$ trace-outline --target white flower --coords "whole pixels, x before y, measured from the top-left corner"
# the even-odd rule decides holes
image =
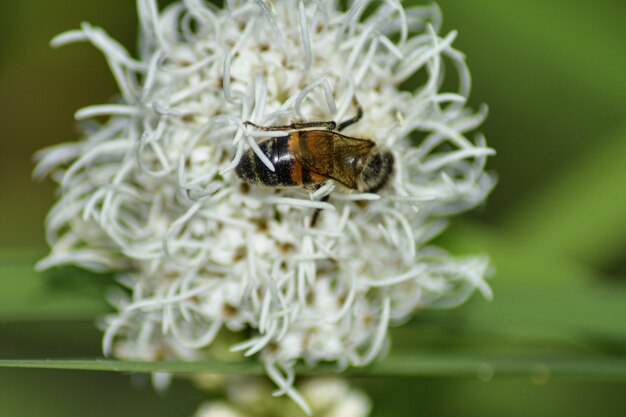
[[[202,405],[200,409],[196,412],[195,417],[246,417],[245,415],[240,413],[231,406],[223,402],[213,402]]]
[[[347,11],[340,10],[336,1],[227,1],[224,11],[198,0],[177,1],[160,12],[154,0],[138,0],[140,27],[139,55],[135,58],[99,28],[84,23],[79,30],[62,33],[51,42],[55,46],[86,40],[102,51],[120,88],[120,98],[113,104],[89,106],[75,113],[78,120],[108,116],[103,124],[94,119],[79,142],[59,145],[41,152],[35,176],[51,175],[60,185],[59,199],[47,218],[47,237],[53,251],[38,267],[72,263],[96,271],[115,271],[128,290],[114,299],[118,312],[106,321],[104,352],[145,359],[202,357],[224,327],[233,332],[252,331],[252,336],[231,348],[247,356],[258,354],[279,390],[307,409],[306,403],[293,387],[295,362],[334,361],[342,367],[366,365],[376,358],[386,344],[388,324],[406,321],[418,308],[459,305],[477,288],[488,298],[492,294],[484,280],[488,262],[482,258],[456,259],[427,243],[445,227],[447,217],[482,203],[495,181],[484,173],[485,158],[493,153],[480,133],[472,140],[465,135],[481,124],[487,111],[473,112],[464,107],[471,86],[463,54],[451,47],[457,32],[439,36],[440,16],[436,6],[403,8],[399,1],[354,1]],[[284,125],[296,120],[342,121],[354,117],[356,98],[364,110],[363,118],[345,131],[350,136],[371,138],[392,151],[395,161],[393,181],[377,194],[349,192],[330,182],[314,193],[299,189],[274,190],[244,185],[233,171],[248,148],[267,160],[256,145],[271,133],[245,127],[246,120],[263,126]],[[439,91],[451,67],[456,73],[458,92]],[[318,223],[310,227],[315,209],[322,209]],[[426,80],[416,88],[407,88],[422,79]],[[328,203],[319,199],[330,193]]]
[[[371,401],[362,391],[352,388],[347,384],[345,380],[336,378],[313,378],[305,382],[301,388],[302,394],[306,398],[317,415],[320,414],[326,417],[365,417],[369,415],[371,408]]]
[[[290,417],[303,414],[295,409],[294,405],[285,401],[275,401],[269,402],[270,392],[266,382],[258,378],[240,377],[227,377],[223,382],[224,394],[223,399],[204,403],[195,414],[195,417],[228,417],[281,416]],[[310,406],[313,415],[320,417],[365,417],[369,415],[372,407],[371,401],[364,392],[350,386],[344,379],[324,377],[307,379],[298,388],[304,398]]]

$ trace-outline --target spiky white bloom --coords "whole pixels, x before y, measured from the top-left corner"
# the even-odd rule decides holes
[[[79,30],[62,33],[51,42],[55,46],[87,40],[103,52],[121,92],[115,104],[89,106],[75,113],[78,120],[109,116],[104,124],[92,123],[81,140],[42,151],[35,176],[51,175],[60,185],[60,195],[47,220],[47,237],[53,251],[38,267],[72,263],[96,271],[116,271],[121,282],[131,290],[114,300],[118,311],[106,321],[104,352],[145,359],[202,357],[224,327],[233,332],[252,331],[252,336],[231,348],[247,356],[258,354],[279,391],[307,407],[293,387],[295,362],[334,361],[342,367],[369,364],[385,348],[388,324],[405,321],[419,308],[450,306],[463,302],[477,287],[487,298],[492,295],[484,279],[488,262],[483,258],[456,259],[427,243],[445,227],[447,217],[482,203],[495,181],[483,172],[487,156],[493,153],[479,133],[473,140],[465,136],[483,121],[487,110],[474,113],[465,107],[471,80],[462,54],[451,46],[457,32],[439,36],[441,18],[435,6],[403,8],[399,1],[356,0],[343,12],[335,1],[230,0],[223,11],[199,0],[177,1],[160,12],[154,0],[138,0],[140,27],[139,55],[135,58],[99,28],[84,23]],[[371,138],[390,148],[395,158],[394,180],[378,194],[349,193],[329,183],[313,194],[299,189],[271,190],[244,186],[233,170],[248,148],[267,161],[256,144],[269,134],[245,127],[246,120],[262,125],[283,125],[295,120],[344,120],[353,116],[355,96],[364,109],[364,118],[346,131],[348,135]],[[440,91],[450,67],[457,73],[458,92]],[[416,72],[427,81],[415,88],[406,87]],[[319,223],[310,228],[314,210],[323,209]],[[329,202],[318,201],[330,192]]]

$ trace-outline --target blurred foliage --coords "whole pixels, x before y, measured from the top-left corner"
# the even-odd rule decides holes
[[[626,214],[626,57],[624,53],[626,4],[621,0],[590,1],[530,0],[519,2],[491,0],[465,1],[441,0],[445,31],[459,30],[455,46],[466,53],[475,80],[470,105],[490,104],[490,118],[481,129],[499,154],[488,163],[501,181],[486,205],[456,222],[440,241],[458,254],[488,252],[498,270],[492,282],[496,299],[489,304],[478,298],[456,311],[428,311],[394,333],[394,355],[423,355],[422,359],[438,357],[450,364],[470,360],[469,372],[439,377],[423,372],[412,378],[353,378],[374,397],[374,416],[486,416],[519,415],[552,416],[623,415],[625,384],[602,376],[602,364],[623,371],[626,357]],[[122,0],[65,3],[25,0],[0,3],[0,105],[5,133],[0,146],[0,189],[2,193],[0,231],[0,358],[75,358],[100,356],[100,334],[92,322],[107,309],[102,299],[112,277],[87,274],[75,269],[56,270],[41,276],[32,272],[32,263],[44,250],[42,221],[55,196],[51,182],[36,185],[30,179],[32,153],[45,146],[77,139],[71,120],[77,107],[108,101],[117,91],[101,55],[87,44],[51,50],[47,43],[55,34],[78,26],[83,19],[103,27],[132,50],[135,40],[136,15],[133,2]],[[130,378],[125,374],[0,368],[0,415],[38,416],[123,415],[146,416],[189,416],[206,395],[184,381],[176,381],[165,395],[155,393],[141,374]],[[560,359],[580,362],[580,381],[543,378],[521,370],[514,379],[498,378],[497,367],[493,379],[472,375],[477,357],[532,364],[558,363]],[[590,380],[583,371],[590,362],[596,376]]]

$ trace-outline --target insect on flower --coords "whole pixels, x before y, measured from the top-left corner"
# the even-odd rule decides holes
[[[334,121],[295,122],[286,126],[273,126],[269,127],[259,126],[249,121],[244,124],[265,131],[288,131],[287,135],[268,139],[258,144],[261,150],[274,166],[274,171],[270,170],[251,149],[243,155],[236,169],[237,175],[247,183],[273,188],[300,187],[305,189],[316,190],[328,180],[333,180],[350,189],[362,192],[377,192],[386,185],[393,171],[394,157],[390,150],[370,140],[343,135],[339,132],[360,120],[363,114],[362,108],[358,105],[358,112],[355,117],[337,125]]]
[[[59,196],[47,219],[47,236],[52,252],[37,264],[39,270],[65,264],[116,274],[129,291],[120,291],[112,302],[117,310],[104,319],[103,351],[123,359],[157,360],[162,358],[200,361],[227,345],[244,358],[256,356],[278,389],[274,394],[290,396],[306,413],[312,410],[295,387],[297,365],[330,362],[340,368],[372,364],[389,345],[388,328],[425,309],[459,305],[477,289],[491,299],[487,257],[455,258],[431,242],[445,227],[448,217],[483,203],[496,181],[485,169],[487,158],[494,153],[481,133],[472,134],[486,116],[486,106],[476,112],[466,106],[472,83],[464,54],[453,46],[457,32],[442,33],[439,7],[399,1],[279,0],[228,0],[223,9],[201,0],[169,0],[163,9],[157,0],[137,0],[140,36],[138,54],[127,51],[101,28],[85,23],[52,39],[53,47],[87,41],[102,51],[121,92],[115,103],[93,104],[76,112],[77,119],[110,116],[85,131],[82,140],[52,147],[38,155],[37,177],[50,176],[59,183]],[[265,122],[280,117],[319,114],[339,115],[281,122]],[[414,89],[406,88],[414,74],[427,78]],[[249,193],[242,184],[266,188],[267,193]],[[335,185],[346,192],[331,194],[333,204],[323,203]],[[367,135],[350,136],[349,126],[361,128]],[[311,231],[319,214],[324,213],[324,224]]]

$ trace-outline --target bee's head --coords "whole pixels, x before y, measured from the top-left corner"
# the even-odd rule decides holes
[[[387,148],[377,147],[368,155],[358,179],[358,190],[364,192],[376,192],[383,188],[388,182],[392,176],[394,164],[394,158],[392,153]]]

